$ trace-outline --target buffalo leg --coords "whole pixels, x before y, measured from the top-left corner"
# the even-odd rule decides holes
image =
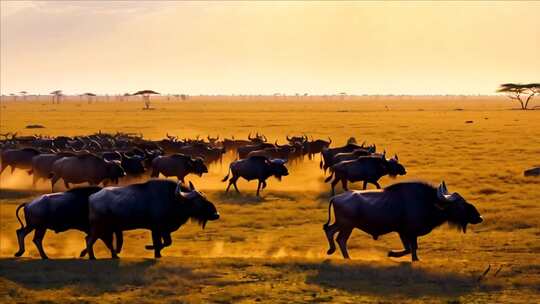
[[[363,184],[363,190],[366,190],[367,188],[367,183],[368,185],[367,181],[364,181]]]
[[[401,241],[404,247],[404,250],[400,251],[390,251],[388,254],[389,257],[401,257],[410,253],[411,252],[411,248],[409,239],[404,236],[405,235],[399,234]]]
[[[256,196],[259,197],[259,194],[261,186],[261,182],[259,179],[257,189]]]
[[[231,184],[232,185],[233,185],[237,193],[241,193],[240,192],[237,186],[238,176],[233,176],[229,182],[229,187],[228,185],[227,192]]]
[[[417,241],[417,237],[411,237],[410,240],[410,244],[412,256],[412,261],[419,261],[418,257],[417,256],[417,247],[418,249]]]
[[[123,245],[123,235],[122,231],[117,231],[115,232],[116,242],[116,253],[120,253]]]
[[[262,181],[262,190],[264,190],[267,186],[267,185],[266,181]]]
[[[46,232],[46,228],[37,228],[34,233],[34,236],[33,241],[37,248],[42,259],[48,259],[48,258],[43,249],[42,243],[44,236]]]
[[[162,248],[161,237],[161,235],[159,231],[157,230],[152,230],[152,239],[154,248],[154,252],[155,258],[159,258],[161,257],[161,253],[160,252]]]
[[[335,234],[339,229],[338,225],[335,223],[329,226],[323,226],[329,245],[329,250],[328,248],[327,254],[330,255],[334,253],[336,249],[336,248],[334,240],[334,236]]]
[[[64,184],[67,189],[70,189],[69,183],[68,182],[64,180]]]
[[[335,187],[338,183],[339,182],[339,178],[335,177],[336,178],[332,181],[331,185],[332,195],[335,195]]]
[[[16,257],[20,257],[25,251],[25,244],[24,240],[27,234],[28,234],[34,229],[31,227],[27,226],[22,228],[21,228],[16,231],[19,248],[19,249],[15,254]]]
[[[373,184],[378,188],[376,189],[381,189],[381,187],[377,181],[374,181]]]
[[[344,190],[345,191],[349,191],[348,186],[348,182],[346,178],[344,178],[340,181],[342,182],[342,187]]]
[[[172,243],[172,239],[170,233],[164,233],[162,236],[163,243],[162,244],[163,248],[170,246]],[[147,245],[146,244],[145,249],[149,250],[153,250],[154,248],[154,246],[152,245]]]
[[[342,228],[339,233],[336,239],[337,242],[339,246],[343,256],[345,259],[349,259],[350,257],[347,250],[347,241],[351,234],[352,230],[352,228]]]
[[[1,166],[0,167],[0,175],[1,175],[3,171],[8,167],[3,165]]]
[[[57,175],[53,175],[53,177],[51,179],[51,191],[54,192],[54,187],[55,183],[59,180],[59,177]]]
[[[92,227],[90,231],[90,233],[86,238],[86,243],[87,247],[86,250],[89,256],[89,259],[94,260],[96,259],[95,256],[93,248],[93,246],[95,243],[96,242],[98,233],[97,228],[93,227]]]
[[[118,259],[118,257],[116,253],[116,251],[113,246],[113,233],[106,233],[108,234],[104,234],[101,239],[102,239],[108,249],[110,250],[112,259]]]
[[[15,169],[15,166],[11,166],[11,174],[13,174]]]

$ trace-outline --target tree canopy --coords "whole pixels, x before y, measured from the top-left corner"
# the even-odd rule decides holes
[[[509,98],[516,100],[520,103],[521,109],[526,110],[528,107],[530,101],[536,94],[540,94],[540,83],[519,84],[515,83],[504,83],[506,84],[501,84],[497,92],[502,93],[507,93]]]

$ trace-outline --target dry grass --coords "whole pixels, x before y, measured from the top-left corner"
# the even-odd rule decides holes
[[[189,137],[199,135],[246,136],[248,132],[263,131],[271,140],[285,135],[306,133],[318,137],[330,137],[340,145],[350,136],[372,143],[392,154],[397,152],[409,175],[397,180],[420,179],[435,182],[445,179],[451,191],[458,191],[478,208],[487,220],[464,235],[443,226],[420,240],[419,263],[411,264],[409,258],[388,259],[385,252],[400,247],[397,235],[387,235],[376,241],[359,231],[354,232],[349,243],[352,261],[344,261],[336,254],[328,259],[325,255],[327,245],[320,225],[326,221],[328,186],[323,183],[317,159],[292,166],[290,175],[280,182],[271,179],[260,201],[254,197],[255,183],[240,183],[241,195],[222,193],[225,185],[219,181],[225,174],[231,155],[223,165],[214,165],[203,179],[192,178],[216,203],[223,217],[202,230],[194,224],[188,224],[173,235],[173,246],[163,251],[165,258],[155,262],[143,246],[149,242],[148,231],[127,232],[121,261],[101,260],[91,262],[75,258],[83,245],[82,234],[75,231],[57,235],[48,231],[44,247],[53,261],[41,261],[28,236],[26,258],[13,260],[16,222],[14,211],[18,204],[35,196],[36,192],[4,189],[29,187],[30,179],[23,171],[11,176],[6,172],[1,176],[0,216],[0,302],[39,302],[139,302],[144,303],[229,302],[336,302],[449,302],[518,302],[531,303],[540,301],[540,179],[523,177],[523,170],[540,162],[540,111],[514,111],[508,101],[496,98],[389,98],[346,100],[277,100],[271,99],[219,101],[198,97],[184,102],[154,101],[154,111],[142,111],[142,102],[108,103],[100,102],[89,105],[76,100],[57,105],[46,102],[1,103],[1,133],[16,131],[20,134],[80,134],[101,131],[143,132],[146,137],[161,138],[166,133]],[[28,124],[41,124],[47,128],[37,130],[24,129]],[[97,257],[109,257],[100,243]],[[492,270],[478,282],[479,277],[489,264]],[[394,181],[383,178],[383,186]]]

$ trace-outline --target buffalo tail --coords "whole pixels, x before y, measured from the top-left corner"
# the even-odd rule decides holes
[[[19,216],[19,210],[27,205],[27,203],[23,203],[19,205],[16,210],[16,215],[17,219],[21,225],[21,228],[24,228],[25,227],[22,221]]]
[[[333,199],[331,199],[328,207],[328,218],[327,222],[323,225],[323,229],[326,230],[327,230],[328,227],[330,223],[331,219],[331,208],[333,203]]]
[[[231,172],[231,168],[229,165],[229,169],[227,174],[222,180],[222,182],[226,182],[229,178],[230,172]]]

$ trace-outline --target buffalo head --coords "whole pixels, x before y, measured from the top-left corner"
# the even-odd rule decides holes
[[[208,173],[208,169],[203,160],[201,157],[198,157],[191,160],[192,172],[200,176],[201,176],[205,173]]]
[[[435,205],[447,214],[449,223],[458,226],[465,234],[468,224],[476,224],[481,223],[483,219],[477,209],[471,204],[466,201],[460,194],[456,192],[449,194],[448,190],[444,181],[443,181],[437,189],[437,196],[438,200]]]
[[[189,188],[185,187],[181,182],[178,182],[175,192],[177,196],[181,203],[189,206],[190,212],[190,217],[200,223],[203,229],[205,228],[207,221],[213,221],[221,218],[214,204],[207,199],[202,193],[196,190],[193,184],[189,181]]]
[[[108,177],[112,182],[117,184],[118,182],[119,178],[126,176],[126,173],[119,161],[105,161],[108,175]]]
[[[398,175],[406,175],[406,171],[403,165],[399,163],[398,157],[397,154],[394,157],[386,161],[386,165],[388,173],[388,175],[392,177],[396,177]],[[383,157],[384,159],[384,155],[383,153]]]
[[[289,175],[288,170],[285,164],[288,160],[280,159],[271,159],[273,160],[268,160],[271,169],[272,175],[278,179],[279,180],[281,180],[282,176],[286,176]]]

